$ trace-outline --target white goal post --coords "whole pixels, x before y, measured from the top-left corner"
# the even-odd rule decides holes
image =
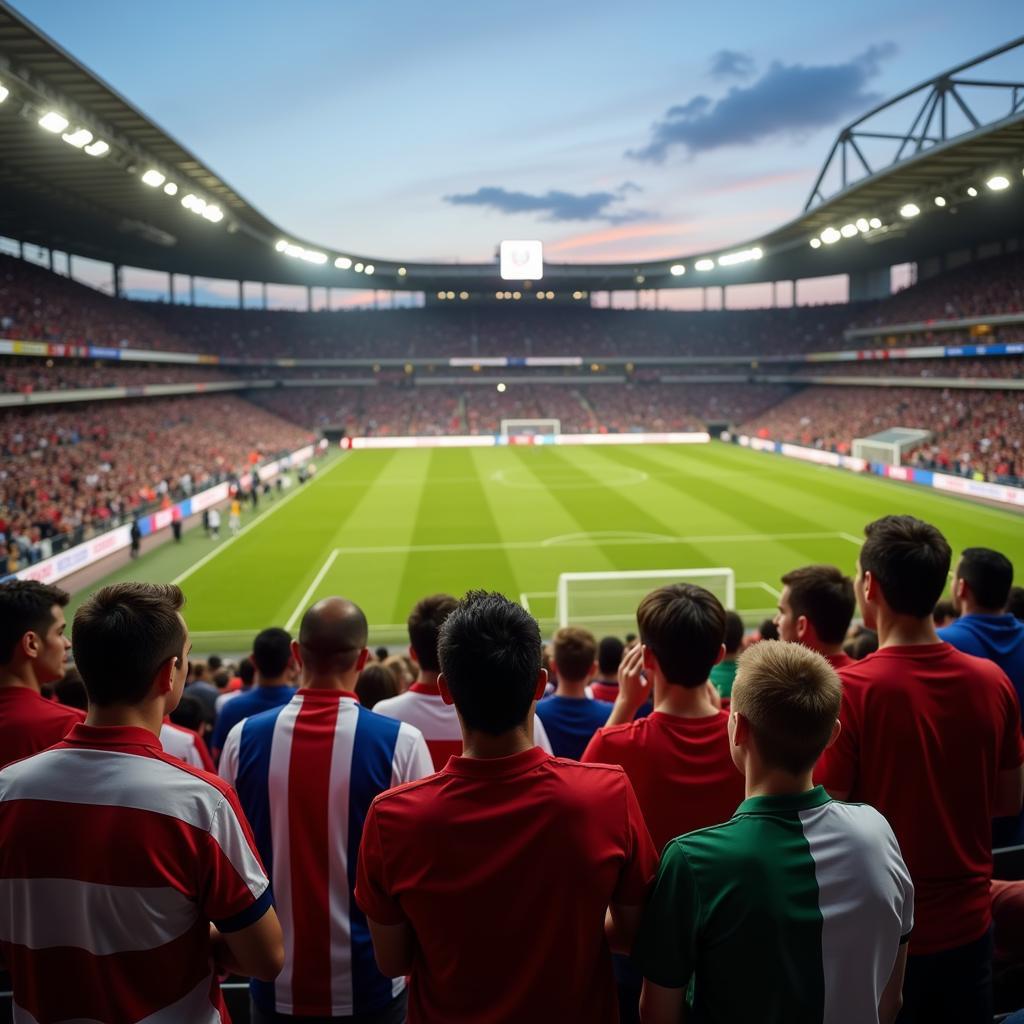
[[[501,436],[530,435],[546,434],[557,435],[561,433],[559,419],[543,419],[509,418],[501,420],[500,429]]]
[[[855,438],[852,443],[852,455],[857,458],[862,458],[868,462],[897,466],[901,465],[906,452],[929,441],[933,435],[931,431],[919,428],[896,427],[865,437]]]
[[[559,574],[556,596],[556,617],[559,627],[571,625],[587,628],[596,633],[631,632],[636,630],[636,609],[641,599],[653,589],[671,583],[694,583],[712,591],[726,609],[735,610],[735,574],[732,568],[709,568],[635,571],[577,572]]]

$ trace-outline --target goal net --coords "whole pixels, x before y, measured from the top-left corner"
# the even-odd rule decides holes
[[[501,436],[511,436],[556,435],[560,434],[560,419],[517,419],[511,418],[501,420],[500,432]]]
[[[919,428],[895,427],[864,438],[854,438],[852,446],[852,455],[870,462],[896,466],[901,465],[905,453],[930,440],[933,434],[929,431]]]
[[[735,573],[730,567],[624,572],[563,573],[559,576],[556,597],[556,617],[559,627],[570,625],[587,628],[597,636],[609,634],[623,634],[636,631],[636,610],[642,598],[655,588],[674,583],[693,583],[711,591],[727,609],[735,609]]]

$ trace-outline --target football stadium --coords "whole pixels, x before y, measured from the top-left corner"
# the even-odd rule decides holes
[[[922,43],[866,42],[856,57],[810,56],[817,43],[755,40],[762,15],[736,26],[721,11],[689,39],[685,62],[648,25],[624,27],[621,48],[604,12],[536,12],[579,39],[550,51],[541,33],[502,36],[476,10],[436,11],[436,25],[403,0],[390,28],[365,12],[312,0],[245,10],[233,62],[204,47],[233,15],[186,2],[189,15],[210,25],[164,25],[154,10],[114,3],[124,38],[110,38],[86,8],[0,0],[0,1019],[17,1022],[1024,1024],[1024,41],[1018,11],[993,4],[991,25],[951,13]],[[487,81],[492,65],[526,52],[560,85],[557,117],[534,81]],[[652,123],[645,91],[664,72],[673,104]],[[622,76],[582,86],[583,73],[611,53]],[[412,130],[433,94],[449,96],[429,131]],[[680,32],[685,27],[662,3],[651,13]]]

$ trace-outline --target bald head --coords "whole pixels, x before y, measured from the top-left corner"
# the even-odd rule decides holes
[[[353,671],[368,641],[368,624],[363,612],[355,603],[340,597],[330,597],[317,602],[306,611],[301,622],[298,641],[303,664],[309,671],[319,674],[341,674]]]

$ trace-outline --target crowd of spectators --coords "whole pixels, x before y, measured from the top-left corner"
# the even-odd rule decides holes
[[[0,393],[30,393],[113,387],[130,387],[231,381],[238,379],[238,375],[222,368],[208,365],[190,365],[186,366],[161,364],[137,365],[66,359],[10,357],[0,357]]]
[[[72,409],[63,407],[0,412],[0,552],[9,570],[34,561],[59,548],[77,542],[172,498],[184,497],[212,483],[241,473],[256,459],[299,447],[310,440],[309,432],[235,396],[202,396],[95,403]]]
[[[951,378],[1006,380],[1019,380],[1024,378],[1024,355],[1003,357],[890,360],[869,360],[853,362],[809,363],[794,367],[789,365],[784,372],[805,376],[854,376],[870,378],[887,377],[917,377],[922,379]],[[766,372],[774,372],[766,367]]]

